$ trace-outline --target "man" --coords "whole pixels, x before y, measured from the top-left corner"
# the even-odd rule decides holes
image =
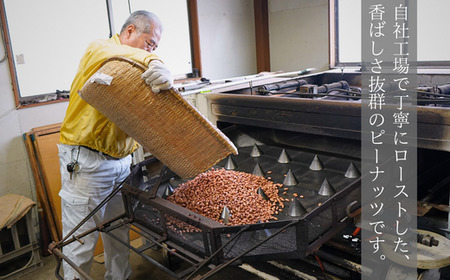
[[[149,69],[141,76],[155,93],[171,88],[173,83],[171,74],[152,52],[157,48],[161,37],[162,28],[161,23],[157,16],[147,11],[135,11],[125,22],[120,33],[107,40],[98,40],[91,43],[82,58],[78,70],[71,87],[69,105],[61,129],[59,152],[62,187],[59,194],[61,198],[63,235],[64,237],[83,219],[130,174],[131,154],[137,147],[137,143],[97,110],[81,99],[77,92],[108,57],[124,56],[149,66]],[[129,249],[107,235],[102,233],[106,271],[105,279],[128,279],[131,274],[129,262]],[[81,239],[85,243],[73,242],[63,248],[63,253],[85,272],[89,273],[98,236],[98,231]],[[94,227],[98,224],[116,217],[124,212],[122,199],[119,193],[76,232],[78,234]],[[63,267],[65,279],[82,278],[72,267],[64,262]],[[128,229],[122,227],[112,232],[122,240],[129,241]]]

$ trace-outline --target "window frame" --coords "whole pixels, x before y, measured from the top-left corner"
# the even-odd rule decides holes
[[[57,103],[69,101],[69,93],[62,92],[62,99],[51,100],[33,103],[33,100],[47,97],[58,92],[47,94],[37,94],[32,96],[22,97],[20,94],[20,88],[15,63],[13,57],[13,52],[7,18],[4,0],[0,0],[0,14],[5,52],[7,57],[12,87],[16,109],[20,109]],[[192,73],[186,73],[188,77],[197,77],[201,75],[201,65],[200,46],[198,21],[197,0],[186,0],[187,2],[189,29],[191,44],[191,49]],[[110,0],[105,0],[105,8],[108,16],[109,35],[113,34],[111,6]]]
[[[339,17],[338,19],[339,11],[339,2],[344,0],[329,0],[329,54],[330,68],[332,69],[348,67],[360,67],[362,62],[344,62],[340,61],[339,56]],[[450,69],[450,59],[443,61],[418,61],[417,65],[419,69]]]

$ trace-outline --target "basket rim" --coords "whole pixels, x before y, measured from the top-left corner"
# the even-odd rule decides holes
[[[115,61],[123,61],[128,63],[132,65],[132,66],[136,66],[142,70],[144,70],[144,71],[148,69],[148,67],[141,63],[132,59],[122,56],[113,56],[108,58],[104,61],[103,61],[100,67],[101,67],[108,63],[108,62]]]

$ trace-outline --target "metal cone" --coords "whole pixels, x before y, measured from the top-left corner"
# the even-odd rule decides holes
[[[345,174],[345,177],[350,178],[357,178],[361,176],[361,174],[360,172],[354,164],[355,163],[351,162]]]
[[[258,157],[262,155],[263,155],[263,153],[259,147],[255,144],[254,144],[251,151],[250,156],[253,157]]]
[[[287,214],[292,217],[298,217],[303,215],[307,213],[307,211],[304,207],[300,202],[298,198],[294,198],[293,202],[292,200],[290,205],[291,206],[289,206]]]
[[[335,190],[332,186],[327,179],[325,179],[322,184],[320,190],[319,188],[318,194],[324,196],[330,196],[337,192]]]
[[[265,176],[265,172],[264,172],[259,164],[260,163],[256,163],[256,164],[253,170],[252,174],[255,175],[263,177]]]
[[[234,161],[231,156],[229,156],[226,163],[225,168],[225,169],[230,170],[232,170],[236,169],[237,166],[235,162]]]
[[[291,169],[289,169],[283,182],[283,185],[288,186],[294,186],[298,184],[298,181],[293,173]]]
[[[287,163],[291,162],[291,158],[290,157],[286,151],[287,150],[283,149],[278,159],[278,162],[281,163]]]
[[[262,196],[261,197],[265,200],[269,200],[268,196],[267,196],[261,187],[259,187],[257,191],[258,194]]]
[[[229,222],[229,220],[231,216],[231,214],[229,210],[225,205],[224,207],[220,216],[220,217],[223,221],[223,224],[228,224]]]
[[[323,169],[323,165],[321,161],[317,155],[315,155],[313,160],[310,165],[309,169],[311,170],[318,171]]]
[[[164,197],[164,199],[172,195],[173,193],[173,188],[169,185],[167,185],[162,196],[163,199]]]

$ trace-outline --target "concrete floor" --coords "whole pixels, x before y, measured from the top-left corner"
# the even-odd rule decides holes
[[[165,280],[169,280],[176,279],[132,251],[130,257],[133,274],[129,280],[146,280],[150,279]],[[57,262],[55,256],[51,255],[42,258],[42,267],[36,269],[18,278],[14,277],[10,279],[31,280],[48,280],[57,279],[55,272],[57,266]],[[244,279],[252,280],[261,279],[260,277],[236,266],[232,266],[226,268],[210,278],[208,278],[214,280],[233,279]],[[90,275],[93,280],[98,280],[102,279],[105,272],[104,264],[102,262],[102,256],[95,256]],[[155,260],[162,264],[166,264],[168,259],[163,256],[162,250],[159,251],[149,250],[145,253]],[[174,271],[178,272],[184,269],[183,263],[178,263],[173,266]],[[199,273],[203,275],[209,270],[207,268]],[[62,275],[62,268],[60,273]]]
[[[158,279],[165,280],[174,279],[174,278],[158,269],[152,264],[145,260],[140,256],[134,253],[131,253],[130,260],[132,267],[133,272],[132,276],[129,280]],[[43,258],[43,266],[36,270],[19,278],[21,280],[45,280],[58,279],[55,275],[55,271],[57,264],[56,258],[53,256],[48,256]],[[104,264],[94,260],[90,275],[94,280],[98,280],[102,279],[105,272]],[[158,251],[153,254],[157,259],[160,254],[162,262],[162,255]],[[60,273],[62,274],[62,268]]]
[[[263,279],[268,280],[288,280],[311,279],[321,280],[340,279],[328,276],[324,277],[323,273],[318,270],[311,267],[307,268],[303,267],[299,270],[292,268],[298,266],[291,262],[286,268],[276,268],[272,265],[266,262],[246,264],[238,265],[231,265],[226,267],[209,278],[211,280],[227,280],[231,279],[236,280],[259,280]],[[132,251],[130,259],[132,266],[133,273],[129,280],[146,280],[150,279],[163,280],[171,280],[176,279]],[[55,257],[53,255],[42,258],[43,266],[28,273],[18,278],[14,277],[7,279],[34,280],[49,280],[58,279],[55,275],[55,271],[57,264]],[[96,257],[90,275],[93,280],[102,280],[105,272],[104,263],[100,263],[101,258]],[[147,250],[147,254],[160,263],[167,263],[161,251]],[[186,267],[182,262],[174,266],[174,271],[179,272]],[[194,276],[204,275],[210,269],[203,269]],[[278,265],[285,266],[285,263],[282,264],[277,262],[273,265]]]
[[[299,260],[282,261],[257,262],[229,265],[217,272],[212,276],[206,279],[215,280],[229,280],[227,279],[239,280],[243,279],[248,280],[288,280],[311,279],[321,280],[338,279],[333,277],[327,276],[314,265],[309,265]],[[176,278],[134,252],[130,253],[130,261],[133,273],[129,280],[146,280],[150,279],[163,280],[172,280]],[[27,265],[26,274],[22,273],[17,273],[5,279],[35,280],[49,280],[58,279],[55,275],[57,264],[56,256],[50,255],[51,256],[41,257],[42,265],[38,265],[37,261],[33,260],[33,266]],[[95,256],[90,275],[93,280],[99,280],[104,279],[105,270],[102,255]],[[168,267],[169,260],[165,250],[158,250],[148,249],[144,253],[158,263]],[[190,267],[188,263],[177,260],[171,263],[170,270],[177,274]],[[138,249],[145,242],[141,237],[131,241],[131,246]],[[211,270],[208,268],[203,268],[190,279],[207,274]],[[62,268],[58,274],[62,275]],[[37,248],[35,253],[40,252]],[[0,272],[0,279],[4,279],[1,275]]]

